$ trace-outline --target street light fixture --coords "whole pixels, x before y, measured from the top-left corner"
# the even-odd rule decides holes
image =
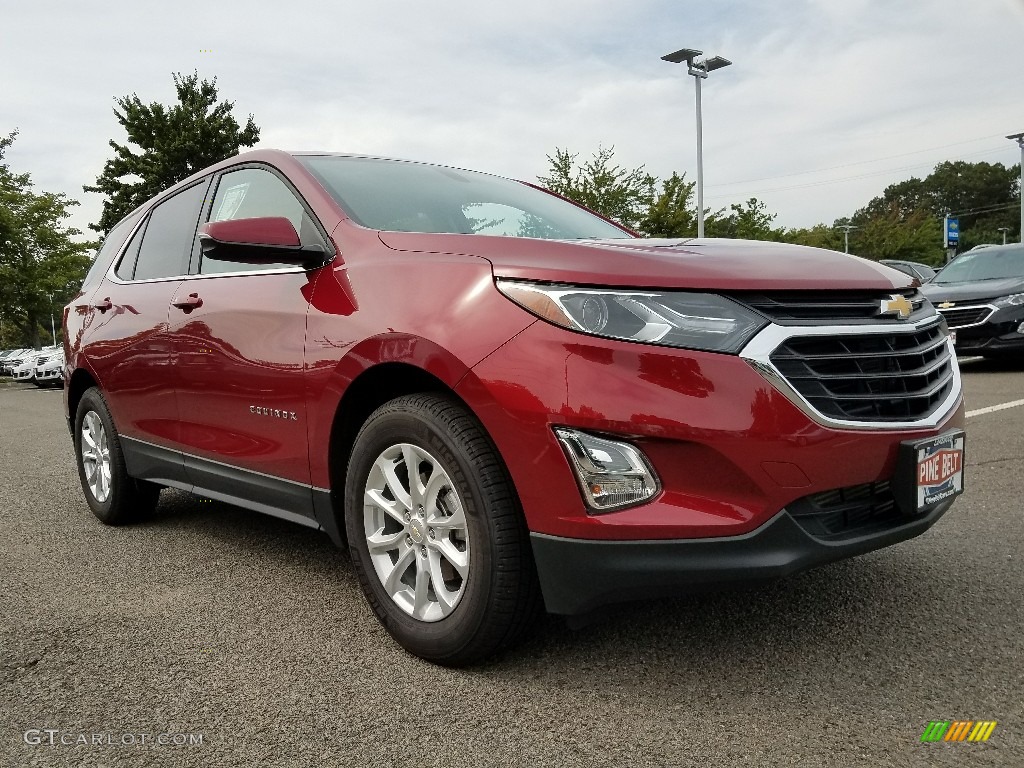
[[[672,63],[686,63],[688,70],[688,74],[695,78],[696,92],[697,157],[697,216],[698,238],[704,238],[703,174],[702,139],[701,80],[706,79],[711,71],[730,65],[731,61],[719,56],[709,58],[699,59],[704,53],[698,50],[685,48],[661,57],[665,61]]]
[[[851,230],[858,228],[856,225],[846,224],[841,225],[838,224],[836,228],[844,230],[844,252],[849,254],[849,234]]]
[[[56,346],[56,340],[54,319],[53,308],[53,299],[52,294],[45,294],[47,295],[50,313],[51,325],[51,330],[52,344]]]
[[[1021,176],[1020,190],[1021,204],[1021,242],[1024,243],[1024,132],[1016,134],[1006,136],[1006,138],[1017,142],[1021,151],[1021,162],[1020,166]]]
[[[996,229],[1002,233],[1002,244],[1006,246],[1007,240],[1007,234],[1009,230],[1009,227],[1000,227]]]

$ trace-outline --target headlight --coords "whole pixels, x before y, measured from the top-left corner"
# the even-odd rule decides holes
[[[998,307],[1004,307],[1024,305],[1024,293],[1017,293],[996,299],[993,304]]]
[[[596,336],[675,347],[730,353],[737,353],[751,337],[768,323],[765,318],[731,299],[715,294],[677,291],[627,291],[612,289],[598,289],[497,280],[497,287],[505,296],[542,319],[568,329]]]

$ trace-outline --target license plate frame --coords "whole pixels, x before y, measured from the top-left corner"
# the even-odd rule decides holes
[[[894,495],[898,506],[905,515],[916,517],[927,513],[938,505],[953,499],[964,492],[965,431],[956,429],[931,438],[904,441],[900,444],[896,470],[892,483]]]

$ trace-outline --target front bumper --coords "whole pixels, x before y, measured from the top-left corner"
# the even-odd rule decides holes
[[[872,551],[920,535],[934,524],[952,505],[952,501],[941,503],[925,515],[901,519],[897,524],[827,542],[811,534],[785,509],[754,530],[740,536],[676,540],[606,541],[565,538],[535,533],[531,534],[532,547],[547,611],[565,615],[582,615],[608,604],[681,595],[711,588],[765,582],[816,566]]]
[[[776,388],[747,360],[735,356],[651,346],[584,336],[538,321],[475,367],[456,389],[482,421],[506,463],[531,532],[569,539],[645,541],[733,537],[751,533],[803,497],[893,479],[900,446],[903,441],[929,438],[963,426],[964,410],[957,379],[951,410],[917,426],[882,424],[872,428],[825,425]],[[563,426],[627,442],[642,452],[660,479],[661,493],[645,504],[592,515],[582,500],[579,486],[552,428]]]
[[[35,376],[36,381],[47,382],[62,380],[63,376],[62,366],[49,369],[36,369]]]
[[[951,329],[956,335],[955,348],[958,355],[1014,355],[1024,354],[1024,333],[1018,332],[1024,322],[1024,306],[1017,306],[998,308],[988,305],[984,305],[993,310],[982,323],[958,327],[951,324]]]
[[[973,355],[1024,355],[1024,335],[1013,330],[1004,333],[1004,328],[986,325],[973,328],[957,329],[955,346],[957,354],[966,356]]]

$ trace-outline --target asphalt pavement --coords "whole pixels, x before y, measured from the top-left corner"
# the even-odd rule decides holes
[[[602,623],[572,631],[558,618],[543,618],[526,644],[483,666],[450,671],[418,661],[393,644],[366,607],[347,557],[318,532],[176,491],[163,491],[158,513],[138,526],[108,529],[93,517],[82,498],[58,392],[20,385],[0,387],[0,766],[456,766],[1024,766],[1024,406],[972,416],[968,422],[967,492],[933,529],[913,541],[750,590],[623,607]],[[963,368],[969,410],[1024,399],[1024,368],[965,360]],[[987,743],[921,743],[922,731],[933,720],[997,721]]]

